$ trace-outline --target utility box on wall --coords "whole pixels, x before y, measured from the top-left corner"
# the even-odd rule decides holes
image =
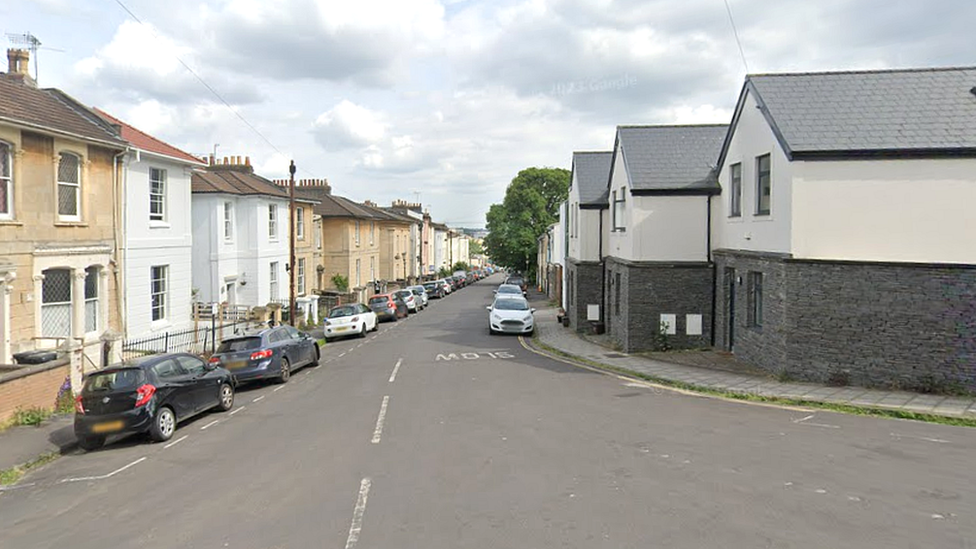
[[[591,322],[600,321],[600,304],[587,304],[587,320]]]

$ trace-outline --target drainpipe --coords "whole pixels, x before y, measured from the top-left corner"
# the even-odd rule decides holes
[[[127,233],[127,200],[125,183],[124,179],[127,172],[124,168],[125,156],[130,152],[131,148],[126,146],[125,150],[113,157],[113,190],[117,193],[113,202],[117,212],[121,206],[120,215],[114,216],[116,225],[114,231],[115,249],[121,253],[114,274],[116,286],[117,300],[116,300],[122,337],[128,337],[126,315],[127,300],[125,291],[126,285],[125,268],[127,260],[128,243],[125,237]],[[119,217],[121,217],[121,230],[118,225]],[[123,163],[123,169],[119,169],[121,159]]]
[[[605,293],[606,289],[606,266],[604,261],[603,246],[603,215],[602,210],[597,210],[599,217],[599,229],[598,258],[600,262],[602,274],[601,277],[601,294],[600,317],[604,325],[604,331],[606,331],[608,321],[605,315],[606,297]]]
[[[715,332],[716,324],[717,299],[716,295],[717,269],[712,260],[711,239],[711,200],[712,196],[710,193],[707,197],[706,226],[707,260],[711,268],[712,279],[711,296],[710,340],[710,345],[714,348],[716,341],[716,336]]]

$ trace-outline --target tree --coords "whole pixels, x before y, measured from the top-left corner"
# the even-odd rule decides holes
[[[486,216],[488,234],[484,241],[485,250],[495,263],[519,271],[529,277],[533,271],[537,248],[537,240],[557,218],[559,205],[567,199],[570,183],[570,171],[560,168],[533,168],[521,170],[508,186],[503,204],[493,204]]]
[[[453,267],[452,268],[452,274],[453,272],[462,271],[467,271],[469,270],[469,266],[466,262],[460,261],[456,263],[455,263]]]
[[[480,241],[476,240],[471,240],[469,244],[469,255],[483,255],[484,251],[483,247]]]

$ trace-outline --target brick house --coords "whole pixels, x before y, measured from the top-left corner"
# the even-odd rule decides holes
[[[976,388],[976,220],[972,212],[976,193],[976,68],[937,69],[748,75],[741,90],[732,123],[717,159],[722,196],[712,202],[712,243],[715,266],[715,344],[768,371],[814,381],[924,389],[957,386]]]

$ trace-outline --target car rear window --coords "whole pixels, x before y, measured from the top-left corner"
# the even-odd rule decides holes
[[[223,341],[217,349],[217,353],[222,353],[244,351],[260,348],[261,346],[261,337],[248,337]]]
[[[369,304],[373,305],[374,304],[385,304],[389,301],[388,298],[384,297],[374,297],[369,299]]]
[[[88,376],[83,387],[83,393],[91,394],[89,393],[115,391],[134,390],[145,383],[145,374],[141,369],[135,368],[127,368],[118,370],[93,373]]]
[[[357,307],[349,306],[342,307],[337,307],[332,310],[329,315],[329,318],[336,318],[355,315],[358,311]]]

